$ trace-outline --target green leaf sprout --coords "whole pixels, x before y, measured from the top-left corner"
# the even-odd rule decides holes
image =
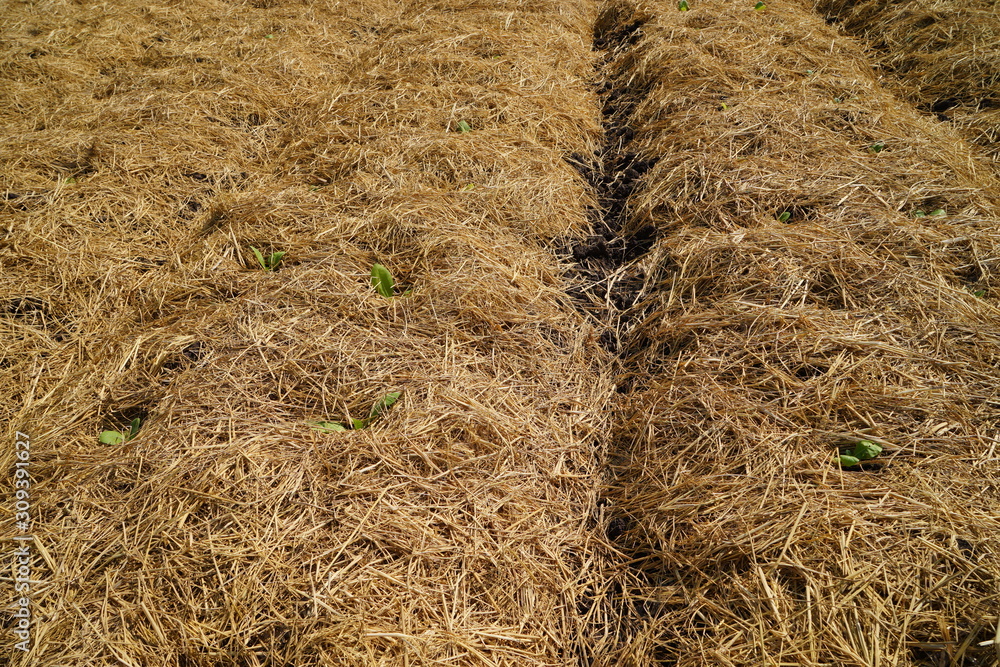
[[[856,444],[854,451],[854,456],[861,460],[869,460],[875,458],[883,451],[883,447],[880,445],[871,441],[863,440]]]
[[[265,271],[274,271],[286,253],[286,251],[280,251],[271,253],[266,259],[260,251],[260,250],[253,246],[250,246],[258,262]]]
[[[339,432],[345,432],[349,430],[361,430],[367,428],[376,419],[398,401],[402,392],[390,392],[375,402],[371,409],[367,418],[363,419],[352,418],[349,420],[350,426],[346,425],[346,422],[324,421],[318,421],[310,422],[314,430],[330,433]]]
[[[371,272],[371,282],[373,286],[380,295],[386,298],[392,298],[394,295],[393,286],[394,288],[394,281],[392,275],[383,265],[377,263],[373,265]]]
[[[128,432],[110,431],[111,430],[102,431],[99,436],[99,443],[106,444],[117,445],[132,440],[138,433],[141,423],[141,418],[138,417],[131,420]]]
[[[855,446],[853,451],[849,450],[839,455],[838,458],[841,467],[852,467],[860,464],[860,462],[876,458],[883,450],[882,446],[872,441],[866,440],[861,440]]]

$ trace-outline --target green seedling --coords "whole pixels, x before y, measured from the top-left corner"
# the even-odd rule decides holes
[[[926,213],[922,210],[914,210],[912,214],[913,216],[917,218],[922,217],[926,217]]]
[[[273,39],[273,34],[269,34],[264,37],[267,39]]]
[[[127,432],[111,431],[110,430],[102,431],[99,436],[99,443],[106,444],[117,445],[131,440],[137,435],[142,420],[138,417],[130,421],[130,427]]]
[[[764,2],[760,1],[761,2],[757,2],[754,8],[757,11],[761,11],[765,9],[766,8],[766,4]]]
[[[778,216],[778,221],[783,223],[788,221],[791,217],[791,213],[789,211],[785,211]]]
[[[373,286],[380,295],[386,298],[392,298],[394,295],[394,281],[392,275],[383,265],[377,263],[373,265],[371,272],[371,282]]]
[[[986,291],[985,289],[981,289],[973,292],[973,295],[980,298],[986,295]]]
[[[286,251],[280,251],[272,253],[266,258],[263,255],[256,247],[250,246],[250,247],[259,263],[266,271],[274,271],[286,253]]]
[[[678,9],[681,11],[687,11],[689,10],[689,6],[687,0],[681,0],[678,4]]]
[[[876,154],[881,152],[886,147],[884,142],[880,141],[869,146],[868,151]]]
[[[805,74],[808,75],[812,75],[814,73],[813,70],[806,70]]]
[[[466,133],[470,132],[472,128],[468,122],[464,120],[462,120],[457,123],[457,130],[461,133]]]
[[[476,186],[472,183],[468,183],[463,187],[461,191],[466,192],[474,190]]]
[[[371,282],[373,286],[380,295],[388,299],[395,296],[394,288],[395,284],[391,273],[382,265],[377,263],[373,265],[371,273]],[[401,294],[405,297],[411,295],[412,289],[408,289]]]
[[[937,217],[945,216],[947,215],[945,210],[940,208],[932,211],[929,215],[932,216],[939,216]]]
[[[853,451],[849,450],[841,454],[838,458],[841,467],[852,467],[857,465],[862,461],[873,459],[879,455],[883,450],[882,446],[871,441],[866,440],[862,440],[855,445]]]
[[[842,99],[840,98],[833,98],[833,103],[838,104],[842,103]]]
[[[376,402],[372,407],[368,419],[365,421],[370,421],[376,418],[398,401],[401,395],[401,392],[390,392]]]
[[[727,104],[723,102],[723,103],[720,104],[720,110],[724,111],[729,109],[727,108],[729,108]]]
[[[315,430],[323,432],[345,432],[349,430],[359,430],[367,428],[370,424],[384,412],[397,402],[401,395],[401,392],[390,392],[377,401],[373,405],[367,418],[363,419],[351,418],[349,425],[345,422],[322,421],[310,422]]]

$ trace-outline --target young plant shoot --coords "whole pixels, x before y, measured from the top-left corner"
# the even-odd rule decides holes
[[[348,426],[347,422],[323,421],[310,422],[315,430],[323,432],[344,432],[348,430],[360,430],[366,428],[385,411],[398,401],[402,392],[390,392],[375,402],[371,409],[367,418],[363,419],[350,418]]]
[[[258,262],[265,271],[274,271],[286,253],[286,251],[280,251],[271,253],[268,257],[265,258],[259,249],[253,246],[250,246]]]
[[[377,263],[373,265],[371,272],[371,283],[378,293],[386,299],[394,297],[394,280],[390,272],[382,265]]]
[[[117,445],[132,440],[138,433],[141,423],[141,419],[137,417],[130,421],[130,429],[126,432],[112,431],[108,430],[102,431],[99,436],[99,442],[103,444],[108,444]]]
[[[861,461],[873,459],[879,455],[883,449],[881,445],[867,440],[862,440],[856,444],[853,450],[848,450],[840,455],[838,459],[841,467],[851,467],[859,465]]]

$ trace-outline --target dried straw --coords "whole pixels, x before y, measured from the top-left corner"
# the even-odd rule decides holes
[[[816,7],[845,31],[866,40],[875,50],[879,65],[897,76],[901,95],[942,121],[954,123],[970,141],[983,145],[994,161],[1000,159],[1000,16],[995,2],[976,0],[962,2],[865,0],[859,2],[839,0],[817,0]]]
[[[584,80],[592,73],[591,16],[575,2],[345,3],[203,1],[179,5],[61,3],[9,5],[1,42],[3,229],[0,410],[7,444],[20,429],[33,441],[33,650],[25,656],[4,640],[0,661],[12,665],[555,665],[589,653],[588,622],[578,606],[595,575],[594,558],[604,549],[589,527],[610,386],[595,332],[567,299],[554,249],[586,232],[590,193],[563,155],[594,150],[599,118]],[[401,390],[402,399],[366,430],[320,434],[308,422],[364,417],[377,398]],[[99,430],[124,427],[135,416],[144,418],[138,437],[118,447],[98,444]],[[368,274],[375,261],[391,269],[400,295],[388,300],[373,291]],[[275,272],[258,267],[250,247],[287,253]],[[13,516],[3,515],[2,534],[14,534]],[[14,447],[4,447],[0,461],[9,470]]]
[[[1000,504],[1000,282],[1000,198],[995,175],[958,132],[911,105],[946,88],[915,89],[910,102],[883,87],[866,52],[807,6],[699,0],[683,13],[674,1],[594,2],[199,2],[178,6],[66,3],[12,6],[0,31],[0,245],[0,410],[8,443],[17,429],[33,437],[33,650],[27,656],[3,644],[0,660],[13,665],[867,665],[997,665]],[[321,434],[309,422],[366,417],[375,400],[396,390],[403,398],[366,429]],[[882,456],[852,472],[833,463],[837,451],[864,438],[884,445]],[[143,418],[139,437],[120,445],[99,445],[98,432]],[[392,270],[399,296],[383,299],[368,282],[375,261]],[[250,247],[287,253],[275,272],[258,267]],[[571,285],[565,251],[576,246],[582,279]],[[570,164],[595,166],[591,188]],[[0,448],[0,468],[10,469],[14,448]],[[607,57],[595,72],[591,40]],[[13,516],[4,515],[1,534],[16,534]]]
[[[607,69],[615,90],[605,110],[635,137],[622,148],[646,166],[626,204],[628,230],[656,229],[653,250],[617,275],[640,285],[640,295],[621,316],[624,382],[605,525],[634,568],[619,586],[638,617],[603,664],[752,665],[996,665],[995,637],[1000,573],[1000,456],[1000,309],[1000,233],[997,183],[955,131],[926,117],[882,88],[863,51],[806,8],[770,3],[764,9],[717,0],[701,0],[682,13],[674,2],[608,3],[601,37],[611,45]],[[856,471],[842,470],[833,460],[839,449],[867,439],[884,445],[882,456]]]

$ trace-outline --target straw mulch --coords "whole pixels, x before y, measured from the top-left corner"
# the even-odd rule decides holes
[[[640,284],[640,293],[621,315],[620,334],[625,356],[605,525],[633,568],[620,586],[637,619],[606,664],[747,665],[996,665],[1000,577],[1000,205],[996,179],[959,135],[884,90],[863,52],[811,10],[773,2],[757,12],[751,3],[700,0],[682,12],[675,2],[608,3],[596,37],[608,50],[606,112],[633,164],[644,165],[624,209],[627,231],[656,236],[652,251],[608,279]],[[883,444],[881,457],[854,470],[840,469],[833,457],[862,439]]]
[[[3,644],[0,661],[14,665],[880,665],[997,665],[1000,504],[1000,196],[992,167],[956,131],[882,88],[868,54],[806,6],[698,0],[682,13],[675,2],[484,2],[197,2],[181,6],[69,3],[12,6],[0,31],[0,368],[0,411],[8,443],[17,429],[32,436],[33,645],[27,656]],[[364,429],[322,434],[309,423],[364,418],[378,399],[397,390],[402,398]],[[881,457],[844,471],[833,457],[861,439],[883,444]],[[368,272],[377,261],[399,282],[390,300],[373,291]],[[99,444],[98,433],[143,419],[137,438],[118,445]],[[259,267],[250,247],[287,253],[274,272]],[[580,263],[573,286],[561,255],[571,248]],[[592,42],[604,55],[594,96]],[[3,515],[2,535],[16,534],[12,516]],[[0,466],[10,470],[14,449],[4,447]]]
[[[159,6],[141,2],[16,4],[7,7],[0,43],[1,193],[0,413],[6,444],[19,429],[33,442],[33,650],[25,656],[5,640],[0,661],[12,665],[558,665],[587,657],[600,607],[588,602],[605,548],[591,529],[610,383],[594,323],[584,320],[565,296],[556,249],[586,233],[590,192],[563,156],[595,150],[600,118],[585,81],[592,73],[590,6],[574,2],[228,2],[203,0]],[[380,396],[402,391],[401,400],[364,430],[321,434],[308,423],[364,418]],[[399,284],[389,300],[373,291],[368,274],[375,261],[387,266]],[[120,445],[98,444],[100,430],[124,428],[136,416],[143,420],[137,438]],[[275,272],[260,268],[249,247],[287,253]],[[12,468],[13,444],[0,449],[1,469]],[[13,516],[3,514],[1,533],[14,535]]]
[[[951,121],[971,140],[984,146],[995,161],[1000,159],[1000,13],[995,2],[987,0],[965,0],[961,2],[900,0],[816,0],[815,6],[845,31],[868,41],[876,51],[879,64],[899,78],[901,94],[926,111],[933,113],[942,121]]]

